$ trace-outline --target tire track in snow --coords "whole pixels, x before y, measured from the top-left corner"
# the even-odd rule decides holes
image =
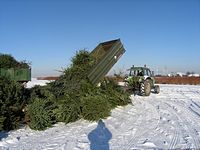
[[[160,120],[164,120],[162,119],[165,118],[165,113],[162,112],[164,108],[166,108],[165,106],[163,109],[162,105],[163,106],[161,102],[150,101],[151,104],[158,108],[158,112],[160,117]],[[175,131],[173,135],[173,139],[170,143],[171,146],[169,147],[173,148],[173,145],[175,145],[179,134],[178,133],[177,129],[175,129]],[[155,131],[159,131],[161,135],[162,134],[163,134],[165,130],[166,133],[165,126],[164,128],[162,123],[157,127],[159,128]]]
[[[166,97],[162,97],[162,99],[158,99],[157,97],[156,101],[161,103],[159,104],[164,107],[164,109],[168,110],[169,114],[173,115],[168,119],[173,120],[173,124],[171,124],[175,127],[173,135],[172,140],[171,140],[169,145],[168,148],[171,149],[177,148],[178,145],[176,144],[180,144],[180,138],[182,138],[178,136],[183,135],[180,133],[184,133],[181,131],[185,128],[182,127],[182,123],[183,123],[182,119],[180,119],[177,108],[172,106],[172,109],[171,106],[167,106],[171,104],[167,104],[174,101],[170,100],[173,98],[174,98],[174,94],[178,92],[177,91],[177,90],[172,89],[171,91],[165,91],[165,93]],[[176,94],[177,98],[182,97],[182,95],[178,94],[178,95]],[[198,147],[198,143],[197,143],[195,147],[199,148]],[[176,120],[175,118],[172,118],[172,116],[176,116]],[[178,104],[179,104],[179,101],[175,102]],[[195,143],[196,143],[195,139],[194,142]],[[175,126],[173,125],[174,123],[175,125]],[[168,94],[169,93],[171,94]],[[186,115],[187,117],[187,114]],[[198,137],[197,138],[198,140]]]
[[[173,106],[166,102],[164,103],[169,106],[169,110],[170,108],[172,113],[173,111],[174,115],[176,115],[179,121],[177,122],[184,122],[185,125],[187,130],[185,130],[189,132],[187,133],[190,134],[192,139],[194,143],[194,147],[195,145],[194,149],[200,149],[200,143],[199,139],[196,135],[196,134],[193,129],[192,129],[190,124],[188,123],[190,122],[193,120],[187,118],[190,118],[191,114],[189,117],[185,117],[188,115],[184,115],[184,120],[180,117],[182,117],[180,112],[180,114],[177,113],[177,110],[174,109],[177,108]],[[175,144],[174,144],[170,146],[169,149],[173,149],[175,148]],[[182,108],[181,110],[183,110]],[[189,122],[188,121],[189,119]]]
[[[173,116],[177,117],[173,120],[174,122],[175,123],[176,123],[174,126],[175,129],[173,130],[175,130],[173,134],[172,140],[171,140],[169,145],[168,148],[169,149],[175,149],[178,142],[179,137],[180,133],[179,129],[180,131],[180,120],[179,116],[174,113],[174,109],[173,111],[169,106],[168,103],[164,103],[164,104],[166,108],[166,110],[167,110],[171,109],[172,110],[168,112],[173,113],[172,117]]]
[[[161,129],[162,127],[164,131],[167,132],[167,135],[173,135],[171,141],[170,139],[169,144],[167,148],[168,149],[175,149],[180,140],[179,137],[181,132],[180,127],[181,129],[180,121],[179,117],[174,113],[174,109],[173,112],[168,105],[166,103],[171,96],[167,94],[167,92],[163,95],[167,95],[165,97],[161,96],[159,99],[157,96],[156,100],[150,102],[156,106],[157,105],[161,106],[160,107],[160,117],[163,118],[167,121],[165,124],[165,126],[164,127],[162,123],[160,127]],[[170,126],[171,128],[173,127],[174,129],[172,134],[170,128]],[[168,119],[165,118],[166,116]]]
[[[184,106],[184,104],[179,102],[179,100],[173,95],[176,93],[178,98],[180,98],[186,101],[186,102],[191,101],[191,97],[195,97],[196,96],[196,92],[194,95],[194,93],[189,87],[186,91],[182,91],[184,90],[181,88],[176,89],[175,93],[171,92],[171,93],[166,95],[171,99],[164,103],[167,105],[168,105],[171,110],[179,119],[183,124],[184,122],[185,128],[183,128],[187,131],[190,136],[193,142],[193,143],[190,144],[194,144],[194,149],[200,149],[200,140],[196,133],[197,133],[197,130],[194,128],[192,127],[197,124],[198,124],[199,121],[200,118],[195,114],[187,107],[187,102]],[[185,95],[188,94],[193,96],[190,97]],[[199,120],[198,122],[195,120]]]
[[[181,94],[190,101],[191,101],[189,108],[189,109],[191,112],[199,117],[200,117],[200,111],[196,111],[200,109],[200,103],[199,105],[196,101],[195,103],[195,99],[197,99],[200,95],[199,91],[191,91],[191,90],[187,92],[188,95],[189,93],[190,97],[183,92],[182,90],[181,93]]]
[[[128,111],[120,108],[118,108],[112,113],[115,113],[111,116],[114,118],[114,116],[116,116],[117,119],[120,115],[124,120],[125,118],[125,122],[121,125],[120,124],[120,129],[121,131],[121,128],[123,133],[121,133],[115,137],[119,140],[117,140],[114,142],[112,142],[113,147],[116,147],[113,149],[115,149],[119,142],[123,141],[124,135],[124,133],[128,132],[133,132],[133,130],[135,131],[139,130],[140,125],[141,126],[143,118],[142,114],[144,113],[144,109],[141,109],[141,104],[140,107],[141,112],[130,113],[131,111],[135,111],[135,107],[133,107],[128,110],[130,112],[125,112]],[[126,128],[127,124],[132,124],[132,129],[128,129]],[[112,124],[111,128],[115,128],[117,126],[114,124]],[[133,121],[135,122],[132,122],[134,117],[135,118],[137,119],[135,120]],[[120,145],[117,147],[121,147],[123,145]],[[116,115],[114,114],[116,114],[118,115]],[[122,149],[124,149],[123,147]]]
[[[200,149],[200,139],[198,135],[197,137],[197,129],[196,131],[195,125],[198,125],[199,121],[195,121],[197,120],[197,116],[189,110],[186,108],[185,110],[183,107],[183,112],[185,113],[184,117],[182,114],[178,114],[184,119],[185,123],[186,126],[189,131],[189,134],[193,135],[191,136],[193,140],[195,145],[196,145],[195,148],[196,149]],[[200,119],[199,117],[198,120]]]
[[[159,112],[158,110],[161,119],[164,118],[165,118],[166,112],[166,111],[169,112],[168,116],[170,113],[170,111],[168,111],[168,106],[166,105],[162,105],[165,104],[161,101],[163,100],[158,100],[156,101],[150,101],[149,103],[153,104],[155,108],[156,107],[160,108],[159,109]],[[172,140],[169,142],[168,149],[173,149],[177,148],[175,147],[176,145],[179,141],[180,130],[179,127],[176,126],[180,124],[177,122],[175,123],[178,124],[174,126],[174,130]],[[167,134],[167,135],[169,134],[165,128],[162,123],[161,123],[158,129],[162,131],[161,133],[162,135],[164,131],[167,132],[165,135]],[[172,118],[168,118],[170,119],[165,121],[168,121],[164,124],[168,123],[166,124],[170,124],[168,126],[172,125],[170,123],[170,122]],[[177,120],[179,119],[174,119]],[[164,129],[161,129],[162,128]]]
[[[176,128],[172,139],[169,145],[168,149],[175,149],[175,147],[178,141],[179,135],[177,128]]]
[[[143,104],[144,103],[138,102],[128,110],[121,109],[117,109],[117,113],[116,117],[121,116],[125,122],[120,126],[120,130],[122,129],[121,133],[115,138],[119,140],[117,140],[113,143],[112,144],[112,145],[116,145],[112,147],[114,148],[113,149],[119,148],[120,146],[120,149],[127,149],[127,144],[123,145],[119,145],[117,148],[116,146],[119,143],[125,139],[123,138],[127,138],[128,137],[124,137],[124,133],[132,132],[136,131],[134,132],[140,131],[140,128],[143,122],[144,115],[145,111]],[[128,129],[126,128],[127,124],[131,124],[132,128],[133,129]],[[135,147],[135,144],[133,143],[130,144],[132,145],[130,146]],[[130,113],[131,111],[135,111],[135,112],[134,113]],[[116,128],[116,125],[112,125],[115,126]],[[133,136],[129,137],[132,138],[132,137]],[[115,112],[116,114],[116,109]],[[137,110],[136,112],[135,110]],[[129,112],[126,112],[127,111]]]
[[[147,117],[148,113],[147,109],[144,107],[142,108],[144,108],[142,112],[145,112],[142,115],[143,120],[141,120],[141,124],[138,127],[138,131],[139,133],[135,136],[130,139],[128,144],[122,149],[127,150],[134,148],[137,148],[135,143],[145,134],[150,131],[154,131],[158,126],[159,122],[159,119],[158,120],[155,124],[154,122],[154,126],[149,128],[145,128],[145,130],[142,125],[145,122],[146,123],[150,120],[147,120],[146,115]],[[155,113],[156,112],[158,114],[157,108],[156,110],[153,105],[148,102],[148,99],[139,98],[140,103],[141,101],[141,105],[143,105],[148,106],[146,105],[150,106],[146,108],[150,108],[151,108],[151,112],[153,109]],[[159,118],[159,114],[158,117]],[[145,117],[145,120],[144,119]]]
[[[71,125],[66,125],[61,132],[56,133],[51,137],[48,139],[47,140],[51,139],[51,142],[47,143],[46,145],[42,145],[42,149],[48,150],[55,149],[69,149],[71,147],[78,149],[81,149],[85,147],[85,145],[82,146],[81,144],[84,144],[88,145],[87,137],[88,136],[84,134],[86,133],[85,132],[88,127],[86,122],[76,121],[78,122],[71,123]],[[86,136],[86,139],[81,142],[78,139],[77,141],[77,136],[81,137],[85,137]],[[89,126],[93,127],[92,126],[96,126],[96,124],[94,125],[93,124]],[[84,141],[87,141],[87,142],[84,143]],[[72,133],[74,134],[71,134]]]
[[[185,114],[188,116],[189,113],[191,116],[187,118],[192,122],[195,122],[195,124],[198,124],[200,120],[200,114],[194,110],[194,107],[199,110],[200,110],[200,105],[198,104],[196,104],[198,103],[194,101],[193,98],[194,97],[200,96],[199,93],[197,95],[195,91],[191,91],[187,92],[192,94],[189,95],[192,95],[192,98],[191,98],[188,96],[182,91],[180,92],[182,96],[183,96],[187,99],[189,100],[189,104],[188,105],[190,106],[181,105],[180,103],[176,102],[177,103],[173,102],[173,104],[180,107],[184,109]],[[196,121],[197,120],[199,121]]]

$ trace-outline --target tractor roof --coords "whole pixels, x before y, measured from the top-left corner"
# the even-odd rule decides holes
[[[150,68],[144,67],[133,67],[135,66],[132,67],[128,70],[143,70],[148,69]]]

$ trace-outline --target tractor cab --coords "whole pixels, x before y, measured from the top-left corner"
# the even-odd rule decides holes
[[[147,76],[152,77],[153,75],[149,68],[145,67],[133,67],[130,69],[129,76]]]
[[[152,89],[154,89],[155,94],[156,93],[159,93],[160,90],[158,85],[155,85],[155,79],[153,73],[150,69],[146,67],[146,65],[143,67],[138,67],[132,66],[129,70],[129,74],[125,79],[125,81],[126,85],[127,85],[134,90],[139,90],[141,95],[148,96],[149,96]]]

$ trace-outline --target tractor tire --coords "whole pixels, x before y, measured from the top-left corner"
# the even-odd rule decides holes
[[[147,80],[142,83],[141,84],[140,88],[140,92],[142,96],[149,96],[151,92],[151,85],[149,80]]]
[[[159,85],[155,85],[154,90],[154,91],[156,94],[160,93],[160,89]]]

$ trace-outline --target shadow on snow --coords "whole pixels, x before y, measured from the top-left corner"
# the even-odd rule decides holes
[[[99,120],[97,127],[88,134],[88,138],[90,142],[90,149],[93,150],[109,150],[109,141],[112,137],[112,134],[111,133],[105,125],[105,123],[101,120]]]
[[[7,138],[8,137],[8,133],[6,132],[0,132],[0,142],[3,138]]]

